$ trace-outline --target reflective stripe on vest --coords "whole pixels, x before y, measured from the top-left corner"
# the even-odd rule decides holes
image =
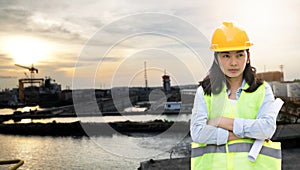
[[[204,155],[202,154],[211,153],[226,153],[226,150],[225,145],[218,146],[216,145],[208,145],[204,147],[202,147],[192,148],[191,153],[191,157],[196,157]]]
[[[192,158],[201,156],[207,153],[226,153],[226,149],[225,145],[219,145],[221,146],[215,145],[209,145],[202,147],[192,148],[191,155]],[[252,144],[250,143],[234,143],[236,144],[232,144],[228,145],[228,152],[249,152],[252,146]],[[276,149],[264,146],[263,146],[260,152],[260,154],[272,157],[279,159],[281,159],[281,151],[280,149]]]

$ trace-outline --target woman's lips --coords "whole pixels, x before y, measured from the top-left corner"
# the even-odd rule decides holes
[[[228,69],[228,71],[234,73],[238,71],[238,69]]]

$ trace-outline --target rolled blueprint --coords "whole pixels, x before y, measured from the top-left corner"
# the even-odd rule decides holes
[[[251,162],[255,162],[258,155],[261,150],[262,146],[263,146],[264,140],[260,139],[256,139],[251,148],[248,155],[248,158]],[[273,103],[272,105],[273,111],[277,114],[278,114],[284,102],[279,98],[277,98]]]
[[[257,139],[256,139],[252,146],[250,152],[249,150],[248,158],[251,162],[255,162],[256,159],[263,145],[264,141],[265,140]]]

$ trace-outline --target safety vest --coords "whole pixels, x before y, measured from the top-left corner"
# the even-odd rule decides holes
[[[263,146],[255,162],[248,161],[248,154],[254,141],[253,139],[240,139],[229,141],[223,145],[217,145],[203,144],[192,142],[191,163],[191,169],[194,170],[243,170],[281,170],[281,146],[280,142],[271,142],[273,141],[264,142]],[[203,95],[204,97],[209,115],[208,114],[208,119],[210,119],[221,116],[231,118],[235,118],[256,119],[257,114],[265,95],[265,84],[263,83],[255,92],[249,93],[242,91],[241,95],[234,105],[231,105],[224,87],[220,94]],[[247,83],[243,89],[247,89],[249,86]]]

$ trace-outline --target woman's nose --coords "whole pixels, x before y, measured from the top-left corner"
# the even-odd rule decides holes
[[[230,60],[230,65],[234,66],[237,65],[237,61],[233,56]]]

